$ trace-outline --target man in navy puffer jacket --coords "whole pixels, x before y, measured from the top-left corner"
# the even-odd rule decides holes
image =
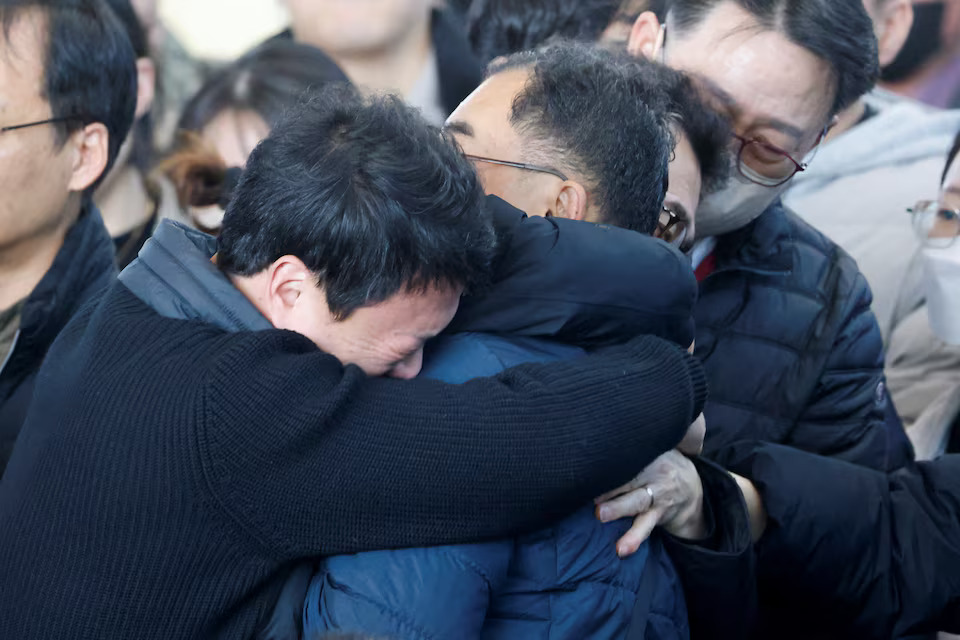
[[[658,537],[643,545],[637,554],[621,560],[616,555],[616,541],[629,529],[630,521],[601,524],[588,504],[579,512],[548,529],[516,539],[479,544],[367,553],[326,559],[310,585],[304,613],[304,631],[352,630],[403,638],[561,639],[641,637],[651,639],[688,639],[685,599],[677,575]],[[692,340],[692,313],[697,288],[687,261],[676,251],[658,240],[628,231],[568,220],[525,217],[517,210],[510,224],[527,226],[527,233],[517,237],[501,224],[499,236],[510,238],[496,284],[483,296],[465,299],[447,334],[430,344],[423,374],[450,382],[462,382],[526,362],[542,362],[578,357],[591,347],[622,341],[641,333],[654,333],[687,348]],[[500,200],[487,198],[495,207],[508,207]]]

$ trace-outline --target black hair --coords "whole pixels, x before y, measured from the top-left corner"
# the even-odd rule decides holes
[[[149,41],[145,30],[129,0],[105,0],[123,27],[128,38],[138,59],[150,57]],[[153,149],[154,123],[152,114],[148,112],[141,116],[133,125],[132,133],[133,142],[128,163],[143,173],[149,171],[153,158]]]
[[[727,182],[731,163],[729,142],[732,137],[731,125],[728,119],[706,102],[687,74],[657,63],[650,63],[646,69],[663,86],[669,101],[669,108],[679,128],[683,131],[693,150],[700,168],[702,189],[703,193],[711,193],[723,187]]]
[[[516,54],[490,68],[491,75],[513,68],[530,68],[531,77],[512,105],[511,122],[527,143],[529,161],[566,168],[586,180],[585,187],[597,205],[604,222],[648,234],[654,232],[668,185],[668,164],[673,145],[673,138],[669,128],[667,98],[662,86],[644,70],[652,63],[607,51],[596,46],[569,42],[551,45],[534,52]]]
[[[596,42],[613,20],[620,7],[620,0],[474,0],[471,4],[467,16],[468,35],[474,51],[482,61],[487,62],[497,57],[534,49],[555,37],[590,42]]]
[[[132,125],[136,104],[137,87],[136,58],[129,40],[114,14],[102,0],[0,0],[0,25],[7,40],[14,23],[29,11],[36,11],[41,14],[46,32],[44,60],[44,97],[51,105],[52,117],[65,119],[56,125],[58,145],[65,144],[69,135],[92,123],[101,123],[107,128],[109,135],[107,164],[101,176],[85,191],[84,198],[89,198],[111,168]]]
[[[699,25],[716,6],[723,2],[732,1],[752,15],[763,28],[780,32],[797,45],[807,50],[830,65],[834,78],[834,98],[831,115],[841,112],[873,88],[879,76],[878,47],[873,24],[863,5],[862,0],[671,0],[669,10],[671,25],[681,32]]]
[[[456,147],[395,96],[363,98],[349,87],[331,85],[317,93],[282,121],[253,152],[224,216],[219,241],[219,266],[227,274],[248,276],[259,273],[285,254],[301,259],[324,287],[331,312],[341,320],[360,307],[380,302],[403,290],[424,290],[431,286],[455,285],[475,289],[487,280],[496,245],[492,224],[475,170]]]
[[[950,168],[956,158],[960,152],[960,133],[958,133],[949,152],[948,151],[947,159],[941,179],[941,185],[945,182]]]
[[[281,39],[274,39],[260,45],[212,76],[184,108],[179,123],[180,130],[200,131],[222,112],[229,110],[255,112],[271,127],[281,119],[288,108],[310,89],[316,90],[329,83],[349,83],[347,77],[327,55],[314,47]]]

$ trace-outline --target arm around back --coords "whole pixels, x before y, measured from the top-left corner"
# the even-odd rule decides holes
[[[457,386],[424,379],[406,381],[366,377],[356,366],[345,367],[296,334],[269,331],[229,336],[222,355],[211,363],[206,390],[205,428],[200,437],[204,474],[221,509],[279,558],[320,556],[380,549],[465,542],[508,536],[544,525],[580,507],[604,491],[624,483],[658,455],[676,446],[703,405],[707,388],[701,366],[683,350],[650,336],[570,362],[523,366]]]

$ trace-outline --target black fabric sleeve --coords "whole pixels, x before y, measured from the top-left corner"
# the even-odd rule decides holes
[[[790,617],[809,626],[833,631],[839,637],[890,638],[941,630],[960,631],[957,614],[960,601],[960,456],[947,456],[935,462],[918,464],[889,474],[775,445],[742,448],[735,470],[753,481],[762,497],[768,516],[768,529],[758,547],[758,573],[764,605],[769,598],[772,610],[799,612],[804,615]]]
[[[423,379],[406,381],[366,377],[360,370],[317,351],[305,338],[286,331],[233,335],[223,355],[210,365],[205,432],[200,435],[205,476],[222,509],[280,559],[330,555],[369,550],[465,542],[508,536],[541,527],[629,480],[660,454],[675,446],[702,407],[706,392],[704,374],[695,359],[681,349],[650,336],[570,362],[516,367],[496,376],[454,385]]]
[[[495,264],[493,285],[480,296],[466,296],[447,332],[486,332],[544,338],[587,347],[619,343],[638,334],[655,335],[687,348],[694,338],[693,311],[699,290],[688,259],[675,249],[653,237],[628,230],[569,219],[530,217],[495,197],[486,198],[497,230],[501,255]]]
[[[740,489],[730,474],[718,466],[704,459],[694,459],[703,486],[705,514],[708,522],[708,536],[703,541],[689,541],[675,537],[663,532],[664,544],[681,580],[686,598],[691,628],[691,640],[749,638],[757,613],[757,602],[755,560],[747,511]]]

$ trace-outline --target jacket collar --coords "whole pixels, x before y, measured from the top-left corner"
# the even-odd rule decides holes
[[[133,262],[120,275],[120,281],[142,301],[164,317],[186,320],[198,320],[230,332],[263,330],[272,328],[271,324],[210,260],[218,250],[215,238],[176,222],[164,220]]]
[[[779,199],[762,214],[750,224],[740,229],[717,238],[717,246],[715,251],[717,262],[715,273],[728,270],[739,270],[766,275],[789,275],[794,269],[794,240],[792,228],[787,217],[787,211]]]
[[[33,353],[44,353],[69,320],[83,303],[108,286],[116,274],[114,259],[114,245],[103,223],[98,209],[91,203],[84,206],[76,222],[65,235],[64,242],[52,265],[25,302],[21,316],[18,348]]]

